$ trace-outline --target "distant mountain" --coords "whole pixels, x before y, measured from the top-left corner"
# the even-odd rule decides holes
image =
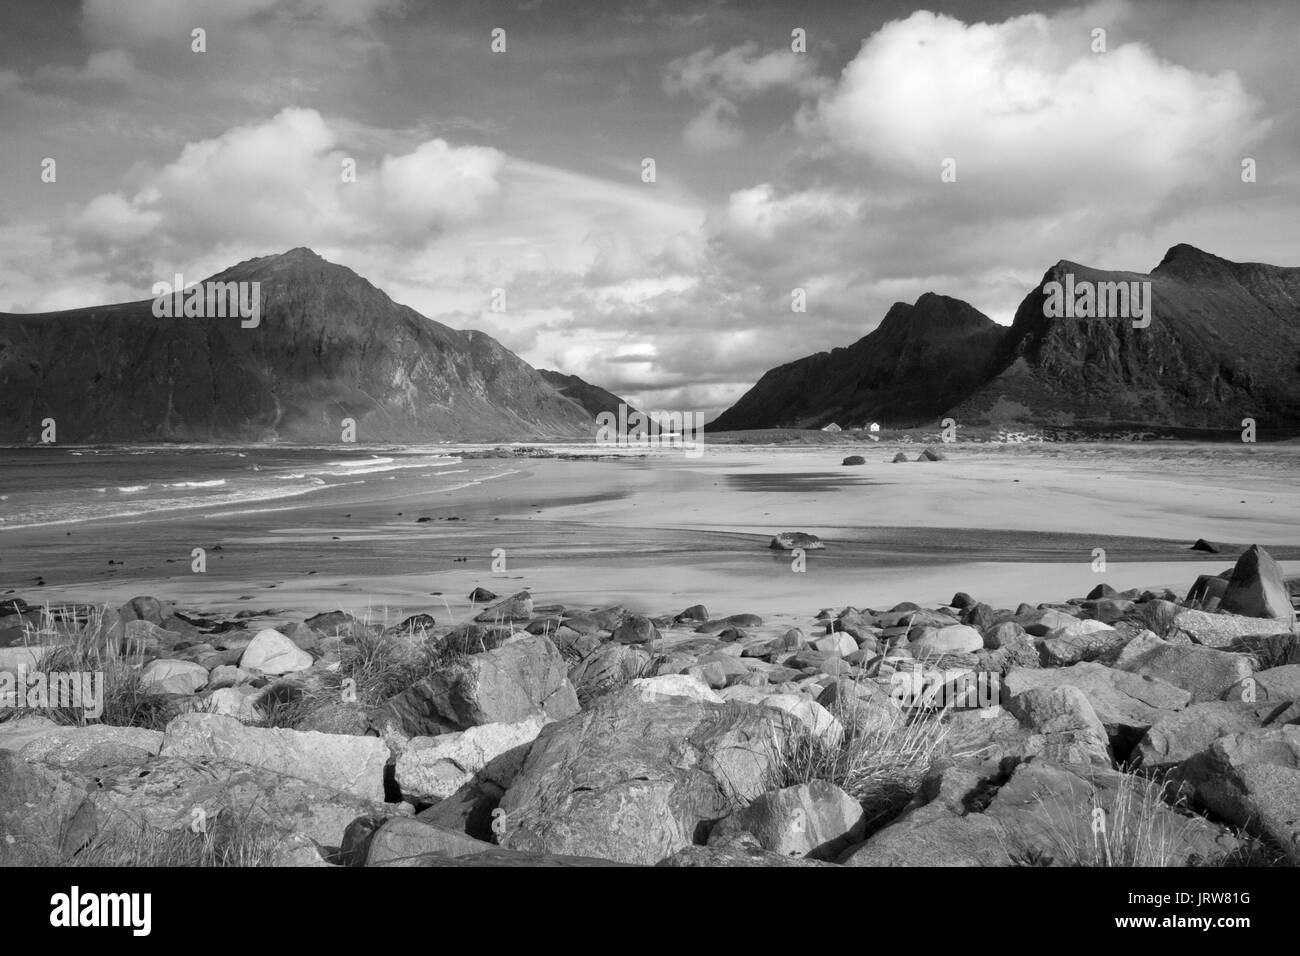
[[[617,415],[620,403],[627,406],[629,416],[638,411],[623,399],[598,386],[593,385],[576,376],[552,370],[538,369],[539,374],[562,395],[576,402],[589,413],[593,422],[600,413],[608,411]]]
[[[810,356],[771,370],[710,428],[814,427],[834,421],[847,428],[872,420],[891,426],[925,424],[950,415],[960,423],[1091,424],[1118,422],[1235,429],[1245,417],[1254,417],[1261,427],[1300,427],[1300,269],[1226,260],[1186,245],[1173,246],[1152,273],[1102,271],[1067,261],[1057,262],[1022,302],[1009,329],[997,326],[963,301],[927,294],[911,307],[896,303],[876,330],[848,348]],[[1086,317],[1057,314],[1049,283],[1081,288],[1086,284],[1150,282],[1150,324],[1136,329],[1134,314]]]
[[[302,248],[245,261],[211,278],[210,282],[261,282],[262,315],[256,327],[243,327],[240,318],[158,318],[150,300],[37,315],[0,314],[0,441],[38,441],[43,418],[55,418],[60,442],[127,441],[339,441],[345,417],[356,420],[356,441],[496,440],[590,436],[593,416],[579,403],[561,394],[533,368],[485,333],[451,329],[397,303],[357,274]]]
[[[1239,428],[1243,417],[1254,417],[1261,426],[1300,426],[1300,268],[1231,262],[1186,245],[1176,245],[1150,274],[1102,271],[1063,261],[1052,267],[1021,304],[1003,342],[997,374],[950,411],[958,421],[987,419],[1020,407],[1028,409],[1027,420],[1065,424],[1106,421]],[[1044,315],[1044,286],[1069,276],[1078,282],[1150,282],[1152,303],[1149,327],[1135,329],[1130,318],[1051,318]]]
[[[707,428],[712,431],[775,427],[821,427],[832,422],[846,428],[862,427],[874,420],[892,425],[917,424],[934,419],[989,378],[1005,329],[964,301],[928,292],[911,305],[896,302],[876,329],[851,346],[809,356],[768,371],[751,390]]]

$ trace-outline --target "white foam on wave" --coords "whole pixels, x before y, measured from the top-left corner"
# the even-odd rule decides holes
[[[325,463],[330,467],[339,467],[350,468],[365,465],[370,465],[390,463],[395,460],[390,457],[380,457],[376,456],[368,459],[332,462]]]
[[[429,462],[416,462],[400,464],[395,463],[387,464],[377,464],[373,467],[350,467],[342,471],[334,471],[316,472],[313,474],[322,474],[337,477],[349,477],[357,475],[384,473],[397,470],[429,467]]]
[[[204,488],[224,486],[226,483],[226,479],[215,479],[204,481],[184,481],[172,483],[165,483],[163,487],[174,488]]]
[[[201,497],[167,498],[143,501],[133,510],[119,510],[110,505],[99,505],[63,510],[60,517],[47,519],[39,516],[35,519],[0,525],[3,530],[70,524],[93,520],[131,518],[146,515],[153,516],[160,512],[186,510],[232,504],[251,503],[302,496],[319,490],[326,485],[324,481],[301,487],[287,487],[227,492]]]

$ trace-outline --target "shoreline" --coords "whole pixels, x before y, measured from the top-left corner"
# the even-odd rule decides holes
[[[977,588],[995,599],[1016,600],[1028,587],[1042,600],[1061,600],[1103,581],[1185,589],[1197,573],[1219,573],[1252,541],[1268,547],[1289,575],[1300,573],[1300,491],[1291,477],[1300,469],[1300,448],[1064,446],[951,446],[945,462],[890,464],[894,446],[869,447],[865,466],[841,466],[841,448],[714,447],[698,462],[675,456],[601,458],[503,457],[468,463],[470,483],[449,489],[400,470],[266,507],[196,509],[131,518],[105,518],[62,527],[11,528],[0,534],[0,595],[57,601],[120,601],[151,592],[219,612],[257,607],[360,610],[375,602],[436,613],[440,598],[507,581],[549,600],[618,600],[649,610],[695,594],[729,595],[728,604],[768,609],[947,598],[955,590]],[[815,533],[827,543],[799,574],[765,547],[772,534],[793,529]],[[207,550],[207,573],[190,573],[190,554],[197,546]],[[1219,556],[1187,550],[1198,537],[1224,545]],[[1093,550],[1106,549],[1107,572],[1093,572]],[[158,460],[148,455],[130,459],[131,468],[158,468]],[[504,550],[506,572],[492,573],[496,550]],[[494,477],[499,463],[514,472]],[[322,456],[344,457],[333,447]]]

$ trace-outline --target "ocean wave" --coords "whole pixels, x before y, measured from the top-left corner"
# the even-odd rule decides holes
[[[226,483],[226,479],[214,479],[203,481],[186,481],[171,483],[164,483],[164,487],[173,488],[203,488],[224,486]]]
[[[330,462],[326,463],[329,467],[340,467],[349,468],[364,465],[369,465],[390,463],[395,460],[390,457],[376,457],[378,456],[366,459],[347,461]]]
[[[306,495],[322,489],[327,483],[321,482],[302,487],[266,488],[242,491],[230,491],[202,497],[164,498],[140,501],[132,507],[124,509],[119,503],[86,504],[63,507],[51,514],[20,515],[0,523],[0,530],[70,524],[93,520],[130,518],[170,511],[189,510],[227,505],[250,504]]]

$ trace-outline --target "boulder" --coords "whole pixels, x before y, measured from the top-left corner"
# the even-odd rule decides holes
[[[1192,703],[1219,700],[1232,687],[1253,674],[1253,668],[1249,657],[1195,644],[1174,644],[1160,639],[1148,631],[1144,631],[1120,651],[1112,666],[1122,671],[1160,679],[1190,692]]]
[[[926,629],[923,635],[914,639],[909,638],[908,650],[915,659],[935,658],[948,654],[970,653],[984,648],[984,639],[976,629],[966,625],[952,624],[947,626]]]
[[[1042,652],[1045,663],[1052,666],[1062,666],[1097,657],[1123,640],[1119,633],[1102,622],[1095,620],[1076,620],[1066,625],[1051,629],[1042,640]]]
[[[1283,850],[1292,865],[1300,864],[1300,725],[1289,725],[1258,729],[1222,737],[1182,765],[1183,777],[1194,789],[1199,802],[1224,820],[1266,837]]]
[[[674,622],[691,622],[689,621],[703,622],[709,620],[709,614],[707,608],[701,604],[698,604],[688,607],[674,617]]]
[[[242,670],[276,676],[298,672],[311,667],[314,658],[307,651],[303,650],[288,637],[273,629],[265,629],[258,632],[245,649],[240,659],[239,666]]]
[[[208,689],[214,690],[233,687],[247,682],[254,676],[234,665],[222,664],[213,668],[209,673]]]
[[[1029,635],[1036,637],[1043,637],[1053,630],[1069,626],[1078,620],[1076,616],[1053,609],[1035,609],[1016,615],[1015,623],[1020,624]]]
[[[384,768],[389,758],[388,747],[377,737],[357,737],[280,729],[247,727],[232,717],[192,712],[176,718],[167,725],[161,752],[162,757],[187,758],[209,757],[236,762],[291,777],[359,799],[378,803],[384,800]]]
[[[997,650],[1010,644],[1024,647],[1027,633],[1020,624],[1010,621],[1005,621],[993,626],[984,632],[984,647],[991,650]]]
[[[553,719],[561,719],[579,710],[576,695],[566,676],[566,668],[557,648],[545,635],[525,635],[510,639],[496,648],[470,656],[419,681],[384,704],[373,718],[379,727],[392,722],[409,736],[431,736],[489,723],[516,723],[542,712]]]
[[[117,610],[118,619],[124,623],[135,620],[140,620],[157,625],[161,625],[164,618],[172,616],[173,612],[171,605],[151,596],[139,596],[131,599]]]
[[[735,842],[722,846],[691,846],[685,847],[659,862],[656,866],[669,868],[722,867],[832,867],[836,864],[806,858],[792,857],[763,849],[756,844],[745,844]]]
[[[232,717],[244,722],[256,721],[260,716],[255,704],[258,692],[248,684],[240,687],[226,687],[215,690],[202,701],[201,710],[206,713]]]
[[[837,861],[841,865],[859,867],[973,867],[1006,866],[1011,863],[1001,841],[1001,828],[997,822],[979,813],[962,815],[936,802],[920,807],[880,830],[865,842],[849,848]]]
[[[648,653],[638,647],[610,642],[602,645],[568,671],[568,678],[580,699],[585,700],[596,694],[626,683],[644,674],[649,670],[652,659]]]
[[[1009,704],[1016,696],[1030,689],[1073,685],[1083,692],[1111,738],[1119,737],[1133,745],[1161,717],[1184,708],[1192,700],[1189,692],[1156,678],[1142,676],[1110,668],[1098,663],[1087,662],[1054,669],[1013,669],[1003,680],[1004,701]]]
[[[1240,848],[1240,843],[1229,831],[1200,817],[1182,815],[1160,799],[1160,784],[1146,779],[1096,767],[1065,767],[1037,759],[1019,764],[983,811],[1001,827],[1003,845],[1014,861],[1064,865],[1106,866],[1107,856],[1093,832],[1093,808],[1103,810],[1109,829],[1106,839],[1115,866],[1185,866],[1213,864]]]
[[[51,734],[56,734],[68,729],[48,718],[41,716],[24,716],[0,723],[0,750],[7,750],[17,753],[32,741]]]
[[[56,865],[63,862],[93,834],[93,827],[76,817],[87,795],[85,784],[44,766],[28,762],[10,750],[0,749],[0,867]]]
[[[643,701],[648,703],[664,697],[684,697],[721,704],[723,700],[708,684],[697,677],[689,674],[674,674],[647,678],[639,678],[631,681],[630,687],[635,690]]]
[[[633,614],[624,618],[613,631],[612,640],[620,644],[644,644],[659,640],[661,636],[654,623],[644,616]]]
[[[1195,582],[1185,597],[1184,603],[1202,610],[1213,611],[1220,607],[1222,598],[1228,586],[1228,581],[1220,575],[1203,574],[1198,576]]]
[[[125,727],[96,724],[80,727],[68,727],[52,725],[43,733],[31,736],[18,752],[24,760],[43,763],[47,765],[90,772],[103,767],[145,764],[160,753],[164,738],[163,732],[143,728]],[[0,735],[0,749],[6,745]]]
[[[347,793],[332,784],[315,783],[287,773],[234,760],[195,755],[169,756],[165,753],[142,769],[137,765],[96,770],[74,824],[89,835],[116,832],[128,841],[138,840],[140,827],[163,832],[190,831],[197,825],[213,826],[223,816],[234,825],[264,824],[286,834],[298,834],[326,846],[339,846],[347,823],[358,816],[382,811],[382,805]]]
[[[781,532],[772,538],[769,547],[775,550],[784,550],[788,551],[796,549],[810,550],[823,549],[826,545],[815,535],[803,532]]]
[[[600,698],[590,709],[544,729],[500,805],[500,845],[527,852],[583,855],[631,863],[653,864],[684,847],[703,840],[709,824],[728,814],[737,802],[748,802],[763,792],[790,728],[789,719],[768,708],[726,706],[678,695],[645,701],[637,689],[625,688]]]
[[[721,844],[738,834],[751,833],[762,848],[786,856],[833,860],[849,846],[861,840],[865,822],[862,806],[840,788],[824,780],[815,780],[809,783],[764,793],[747,806],[719,821],[710,832],[709,845]]]
[[[208,670],[195,662],[162,659],[150,662],[140,673],[139,682],[141,690],[147,694],[163,694],[190,695],[203,688],[208,682]]]
[[[478,839],[490,842],[494,841],[492,812],[497,808],[504,793],[502,788],[486,780],[476,780],[463,787],[450,796],[419,812],[416,819],[467,834]]]
[[[1217,700],[1191,704],[1184,710],[1161,717],[1142,738],[1134,754],[1143,769],[1166,770],[1175,767],[1207,749],[1219,738],[1258,729],[1270,721],[1283,705],[1267,702],[1250,703]]]
[[[1256,700],[1283,701],[1300,701],[1300,664],[1292,664],[1264,669],[1253,674],[1254,685],[1253,689]],[[1250,695],[1243,695],[1240,688],[1235,688],[1229,696],[1234,699],[1244,699]]]
[[[1272,619],[1246,616],[1228,613],[1214,613],[1171,605],[1161,600],[1144,605],[1144,615],[1151,630],[1169,640],[1185,640],[1211,647],[1226,648],[1246,638],[1291,632],[1291,622],[1284,619]],[[1151,620],[1166,612],[1167,606],[1177,609],[1162,632],[1160,622]]]
[[[401,817],[393,817],[385,821],[371,834],[366,842],[364,866],[408,866],[412,860],[424,854],[436,854],[451,859],[477,854],[493,849],[493,845],[456,831],[442,828],[423,821]]]
[[[905,463],[909,461],[907,456],[904,452],[900,451],[895,454],[895,455],[891,461],[894,463]]]
[[[933,448],[925,448],[918,456],[916,461],[947,461],[945,453]]]
[[[858,649],[858,644],[848,634],[841,631],[829,634],[812,642],[811,646],[817,650],[843,657],[854,652]]]
[[[353,634],[360,623],[351,613],[340,610],[315,614],[303,622],[308,627],[323,635],[332,636],[343,634]]]
[[[760,690],[748,701],[764,707],[779,710],[793,718],[803,727],[804,731],[830,746],[837,746],[843,738],[844,725],[823,706],[812,699],[801,694],[787,693],[767,693]],[[741,697],[724,695],[726,700],[732,701],[746,699]]]
[[[526,622],[532,618],[534,608],[532,596],[526,591],[521,591],[490,606],[474,617],[475,622],[492,623]]]
[[[1282,571],[1267,551],[1257,545],[1253,545],[1238,558],[1219,605],[1221,610],[1250,617],[1282,620],[1294,625],[1296,617]]]
[[[843,458],[842,466],[848,466],[865,465],[865,458],[858,455],[854,455]]]
[[[1042,742],[1031,742],[1030,749],[1047,760],[1063,764],[1094,764],[1109,768],[1112,764],[1112,756],[1105,728],[1082,690],[1074,686],[1062,685],[1027,690],[1014,697],[1007,709],[1034,733],[1045,737]]]
[[[410,740],[396,762],[395,779],[404,797],[427,802],[434,799],[446,799],[477,778],[505,788],[512,782],[530,746],[548,720],[540,713],[516,723],[490,723],[435,737],[417,737]]]

